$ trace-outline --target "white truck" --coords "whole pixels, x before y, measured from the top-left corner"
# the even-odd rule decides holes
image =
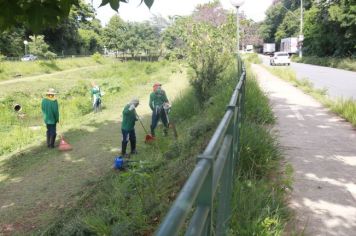
[[[289,54],[294,54],[298,52],[298,38],[296,37],[292,37],[288,38],[285,38],[281,40],[281,44],[280,51],[283,52],[287,52]]]
[[[263,46],[263,54],[268,55],[272,55],[275,51],[276,47],[275,43],[264,43]]]
[[[248,53],[253,53],[254,52],[254,48],[253,45],[246,45],[246,47],[245,52]]]

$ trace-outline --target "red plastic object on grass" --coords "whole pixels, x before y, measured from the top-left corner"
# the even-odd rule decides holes
[[[60,151],[68,151],[72,150],[72,146],[64,140],[63,136],[62,134],[61,138],[58,148]]]

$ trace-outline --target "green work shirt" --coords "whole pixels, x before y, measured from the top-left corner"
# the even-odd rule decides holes
[[[149,105],[152,110],[153,110],[157,107],[159,107],[163,106],[164,103],[168,102],[168,100],[165,91],[159,88],[154,92],[153,92],[150,94]]]
[[[91,89],[91,93],[93,96],[93,97],[95,100],[101,98],[101,92],[99,87],[97,86],[96,86]]]
[[[136,113],[135,109],[134,109],[130,111],[129,108],[131,105],[132,104],[127,104],[124,109],[122,115],[123,113],[123,118],[121,128],[126,131],[130,131],[134,129],[135,123],[137,119],[136,117]]]
[[[44,119],[45,124],[56,124],[59,120],[59,114],[58,103],[56,99],[52,100],[47,98],[43,98],[41,108],[42,106],[43,121]]]

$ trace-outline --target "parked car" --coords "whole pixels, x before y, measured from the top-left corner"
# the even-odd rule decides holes
[[[37,56],[36,56],[32,54],[26,54],[28,55],[24,55],[21,59],[21,61],[32,61],[37,60]]]
[[[272,55],[274,56],[271,56],[270,63],[271,66],[280,65],[287,65],[289,66],[291,62],[290,58],[288,53],[284,52],[276,52]]]

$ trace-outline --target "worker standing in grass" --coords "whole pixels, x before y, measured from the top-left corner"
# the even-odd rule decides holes
[[[59,108],[57,100],[55,96],[57,94],[53,88],[49,88],[47,92],[45,98],[42,99],[42,106],[41,104],[42,110],[43,118],[47,128],[47,146],[50,148],[54,148],[54,145],[56,137],[56,125],[59,121]]]
[[[122,115],[123,113],[122,127],[121,125],[122,133],[122,146],[121,151],[122,155],[127,157],[128,156],[126,152],[128,142],[130,141],[131,150],[131,154],[137,154],[136,145],[135,123],[138,120],[135,108],[139,105],[139,100],[136,98],[134,98],[125,106]]]
[[[161,120],[164,126],[164,134],[167,135],[169,126],[167,114],[166,110],[164,108],[168,105],[169,107],[169,102],[166,95],[165,91],[161,88],[163,86],[159,83],[155,83],[153,87],[153,92],[150,94],[149,105],[152,111],[152,115],[151,130],[151,135],[155,137],[155,128],[156,128],[159,121],[160,120]]]
[[[101,105],[101,99],[102,95],[100,89],[100,87],[94,82],[92,82],[92,87],[91,92],[93,99],[93,107],[94,113],[98,113],[96,112],[100,111]]]

